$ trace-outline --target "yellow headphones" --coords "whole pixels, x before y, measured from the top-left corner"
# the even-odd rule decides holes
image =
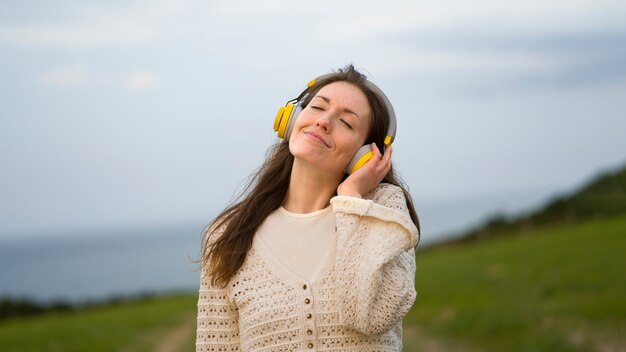
[[[288,101],[283,107],[280,107],[275,119],[273,128],[279,137],[288,141],[298,116],[303,109],[301,104],[306,98],[311,87],[331,74],[325,74],[309,82],[306,89],[296,98]],[[384,102],[389,114],[389,128],[383,144],[388,146],[394,141],[396,133],[396,117],[393,107],[388,99],[381,89],[371,82],[366,80],[367,86],[371,88]],[[360,147],[351,160],[346,168],[346,172],[350,174],[356,171],[372,158],[373,153],[369,144]]]

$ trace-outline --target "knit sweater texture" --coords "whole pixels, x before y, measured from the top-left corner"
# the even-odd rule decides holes
[[[362,198],[335,195],[330,201],[335,218],[336,243],[310,281],[293,273],[272,253],[271,249],[256,238],[241,268],[224,288],[212,285],[207,268],[202,267],[198,303],[196,350],[205,352],[230,351],[254,352],[303,351],[348,351],[353,352],[402,351],[402,319],[414,303],[416,296],[414,284],[415,266],[415,248],[419,241],[419,234],[410,217],[403,192],[399,187],[383,183]],[[219,236],[223,227],[209,230],[211,237]]]

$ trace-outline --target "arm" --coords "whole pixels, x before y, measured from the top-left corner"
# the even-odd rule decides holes
[[[211,279],[207,274],[208,270],[204,265],[201,274],[201,279],[199,291],[197,320],[196,341],[196,352],[210,352],[217,351],[232,352],[240,350],[238,315],[237,307],[230,301],[228,288],[222,288],[211,284]]]
[[[380,334],[389,330],[403,318],[414,303],[416,296],[414,285],[415,265],[415,247],[420,239],[417,229],[411,220],[402,190],[394,185],[382,184],[375,191],[374,200],[343,196],[337,196],[330,200],[336,215],[338,238],[336,266],[339,287],[338,298],[340,321],[344,325],[366,334]]]

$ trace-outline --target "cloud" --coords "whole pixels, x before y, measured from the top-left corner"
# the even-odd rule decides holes
[[[77,64],[58,68],[51,70],[42,74],[40,78],[45,85],[58,86],[76,86],[84,83],[90,78],[90,71],[83,65]]]
[[[120,82],[127,88],[134,90],[146,90],[153,89],[159,86],[160,80],[159,75],[153,72],[142,70],[135,71],[125,75],[113,74],[114,78],[111,81],[111,73],[97,72],[82,64],[73,64],[52,69],[40,75],[39,81],[47,86],[64,87],[69,87],[83,85],[90,83],[99,85],[117,82],[118,86]]]
[[[395,1],[392,6],[388,3],[367,7],[368,11],[350,11],[350,16],[346,17],[343,13],[332,12],[321,19],[324,23],[316,28],[318,38],[325,41],[366,40],[393,34],[413,33],[417,32],[427,34],[447,33],[483,35],[488,34],[523,34],[562,33],[600,28],[623,28],[623,17],[626,13],[626,5],[611,0],[587,1],[567,1],[561,0],[545,1],[503,2],[495,0],[482,0],[469,3],[454,1]]]
[[[159,80],[158,76],[152,72],[142,71],[132,72],[127,78],[126,81],[126,86],[132,89],[137,90],[146,90],[154,88],[158,86]]]
[[[187,24],[189,19],[196,16],[202,4],[187,4],[188,1],[148,1],[125,6],[99,4],[95,6],[65,9],[75,15],[70,18],[47,18],[35,20],[23,19],[0,23],[0,45],[5,45],[23,47],[84,48],[134,45],[140,43],[160,40],[179,36],[192,31],[195,27]],[[193,21],[198,25],[200,21]]]

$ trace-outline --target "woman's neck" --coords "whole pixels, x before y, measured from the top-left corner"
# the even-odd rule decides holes
[[[290,180],[289,187],[282,206],[287,210],[294,213],[309,213],[327,207],[331,198],[335,195],[340,179],[303,162],[296,158],[294,160]]]

